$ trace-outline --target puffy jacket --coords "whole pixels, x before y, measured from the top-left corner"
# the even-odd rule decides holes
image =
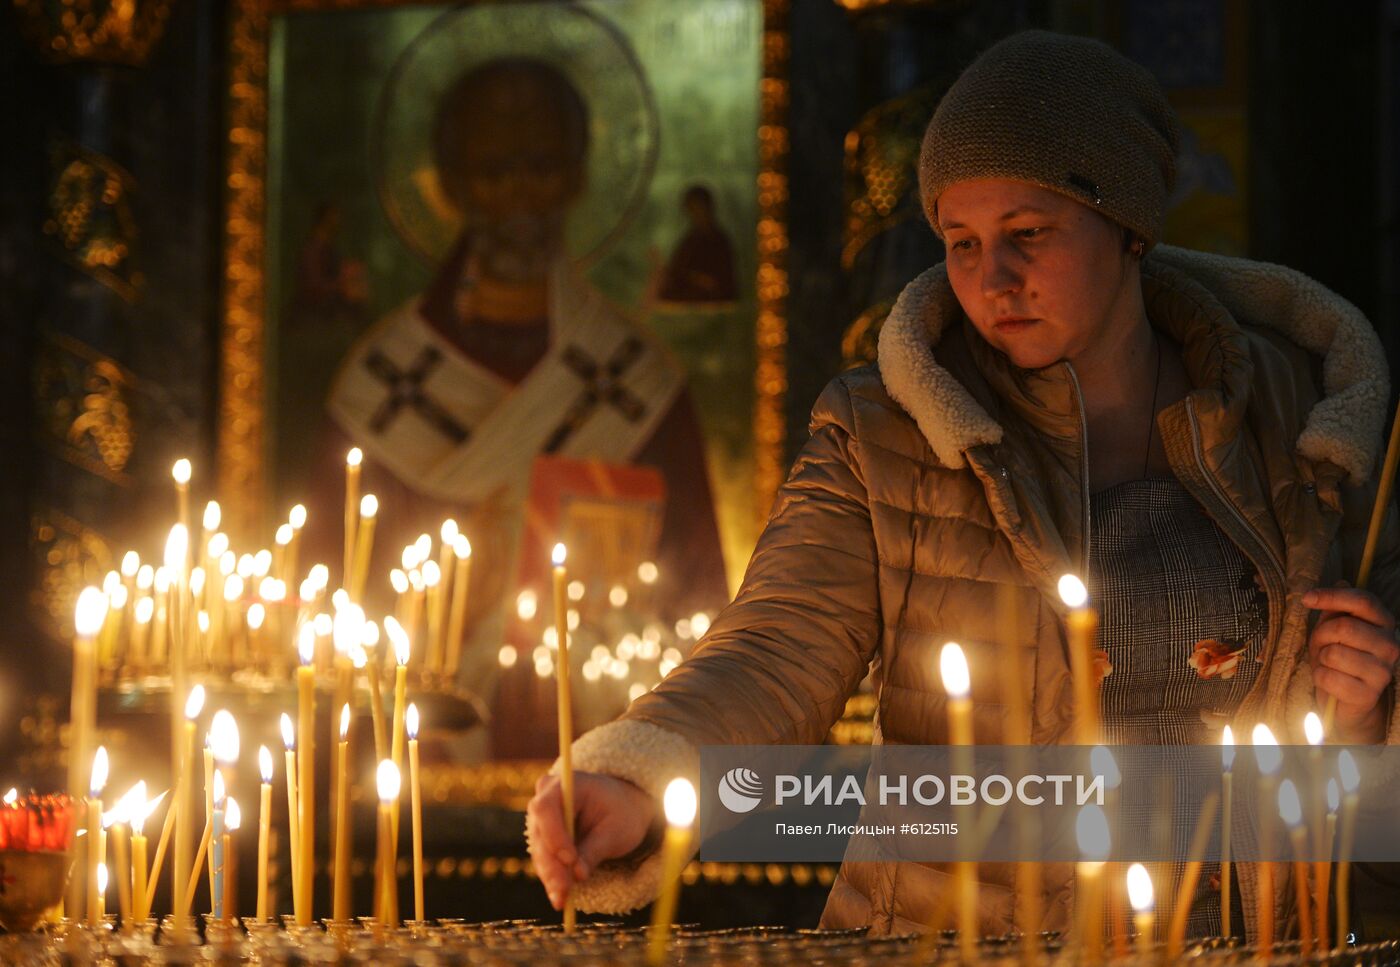
[[[821,743],[853,691],[872,667],[878,691],[877,743],[941,744],[947,741],[946,698],[936,678],[936,651],[947,639],[962,642],[973,671],[974,728],[979,742],[1007,742],[1000,683],[977,668],[998,668],[999,607],[1012,602],[1033,744],[1067,743],[1072,707],[1069,662],[1057,579],[1066,572],[1087,573],[1090,520],[1084,423],[1076,376],[1068,362],[1035,371],[1016,370],[970,328],[940,264],[909,284],[880,334],[878,365],[843,374],[828,385],[813,409],[810,436],[791,469],[736,596],[688,660],[617,720],[581,736],[574,749],[575,768],[623,777],[656,794],[677,774],[698,775],[698,747],[706,744]],[[1367,320],[1345,300],[1292,269],[1158,245],[1142,264],[1143,301],[1152,324],[1180,345],[1192,391],[1157,417],[1174,474],[1255,566],[1268,598],[1269,629],[1256,682],[1232,720],[1238,734],[1266,721],[1284,741],[1301,741],[1301,716],[1315,705],[1306,649],[1312,614],[1299,601],[1305,591],[1355,576],[1369,518],[1389,392],[1382,347]],[[919,930],[947,906],[952,877],[940,864],[847,861],[833,887],[821,922],[828,927],[868,926],[874,934]],[[657,890],[659,860],[654,855],[637,865],[605,864],[576,893],[580,909],[619,913],[647,902]],[[1003,933],[1012,927],[1014,868],[1009,863],[980,865],[979,920],[984,933]],[[1369,585],[1393,612],[1400,611],[1400,530],[1391,515]],[[1073,870],[1061,863],[1043,867],[1045,930],[1068,924]],[[1253,864],[1239,864],[1241,898],[1251,927],[1258,898]],[[1286,877],[1277,877],[1276,914],[1282,924],[1290,911]],[[1388,704],[1387,742],[1400,740],[1393,684]],[[1219,734],[1202,723],[1202,742]]]

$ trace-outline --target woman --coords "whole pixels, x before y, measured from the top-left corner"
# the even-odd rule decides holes
[[[1335,586],[1355,571],[1370,509],[1389,388],[1380,345],[1365,318],[1338,296],[1288,268],[1155,246],[1173,179],[1177,124],[1150,74],[1099,42],[1028,31],[993,46],[962,75],[939,106],[924,140],[919,180],[928,221],[946,243],[947,259],[907,286],[881,333],[878,365],[834,379],[813,408],[810,438],[796,460],[738,594],[692,657],[618,721],[582,736],[576,745],[578,846],[564,834],[556,778],[542,779],[526,822],[536,868],[556,907],[571,889],[581,909],[618,913],[649,900],[659,873],[647,834],[662,786],[679,771],[694,773],[700,744],[819,743],[872,662],[878,678],[880,742],[946,743],[944,696],[934,674],[936,649],[949,638],[963,642],[973,667],[997,667],[998,609],[1012,606],[1031,711],[1030,736],[1006,733],[995,676],[973,676],[975,732],[985,742],[1065,743],[1072,709],[1058,576],[1084,573],[1104,615],[1100,643],[1114,667],[1102,684],[1103,726],[1113,742],[1214,743],[1225,721],[1246,735],[1258,720],[1292,738],[1306,710],[1338,698],[1337,740],[1374,742],[1400,739],[1394,700],[1397,529],[1385,531],[1368,593]],[[869,926],[872,933],[916,931],[933,921],[951,881],[935,864],[846,863],[823,912],[824,927]],[[982,864],[978,915],[984,933],[1008,931],[1014,906],[1009,865]],[[1073,889],[1068,869],[1046,867],[1043,928],[1063,928]],[[1193,930],[1206,933],[1218,921],[1219,896],[1203,888]],[[1237,868],[1246,925],[1259,901],[1251,864]],[[1281,877],[1273,902],[1282,918],[1288,902]]]

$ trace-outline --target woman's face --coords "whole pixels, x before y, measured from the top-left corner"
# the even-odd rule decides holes
[[[1124,249],[1122,228],[1088,207],[1058,193],[1025,182],[1003,179],[972,179],[952,184],[937,200],[937,216],[946,241],[948,277],[961,306],[981,336],[1020,368],[1033,369],[1080,357],[1090,348],[1101,347],[1114,319],[1131,308],[1130,298],[1140,279]]]

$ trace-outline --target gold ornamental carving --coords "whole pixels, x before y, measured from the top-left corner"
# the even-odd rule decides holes
[[[62,0],[61,4],[48,0],[14,0],[22,30],[46,60],[57,63],[86,62],[132,66],[141,66],[163,35],[173,0]]]
[[[126,484],[130,480],[125,471],[134,449],[135,435],[129,401],[136,384],[132,375],[115,361],[74,338],[59,334],[48,334],[45,339],[35,371],[35,392],[45,444],[65,461],[116,484]]]
[[[127,302],[134,302],[144,284],[143,275],[135,268],[133,257],[138,230],[130,203],[135,184],[130,174],[110,158],[70,142],[63,142],[53,148],[53,167],[58,173],[48,196],[47,216],[43,224],[44,233],[54,239],[64,259],[80,271],[105,285]]]

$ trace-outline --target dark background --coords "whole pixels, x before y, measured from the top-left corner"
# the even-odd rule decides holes
[[[93,532],[119,548],[149,520],[169,518],[169,465],[181,454],[213,466],[221,294],[224,107],[229,0],[173,0],[162,36],[139,65],[84,58],[57,63],[43,56],[36,35],[20,30],[27,11],[66,9],[40,0],[11,0],[0,11],[0,455],[0,778],[31,781],[58,763],[20,755],[50,742],[52,711],[65,718],[70,656],[45,589],[56,560],[46,525]],[[1247,255],[1296,267],[1354,301],[1375,323],[1394,365],[1400,349],[1397,333],[1397,135],[1400,131],[1400,1],[1354,0],[1335,6],[1297,0],[1182,0],[1153,4],[1099,0],[878,3],[854,12],[831,0],[793,0],[790,15],[790,155],[787,456],[805,439],[808,410],[823,385],[842,367],[841,337],[854,317],[942,254],[935,237],[915,220],[853,270],[842,269],[843,147],[847,134],[870,108],[925,84],[946,83],[983,48],[1016,28],[1050,26],[1100,36],[1126,49],[1133,45],[1133,19],[1150,6],[1181,39],[1180,57],[1226,57],[1245,66],[1241,94],[1248,124]],[[130,264],[142,281],[128,294],[76,267],[46,225],[60,169],[80,148],[109,159],[128,174]],[[65,387],[49,378],[54,359],[74,348],[119,363],[130,379],[131,450],[120,476],[104,475],[76,460],[54,427]],[[759,903],[716,919],[811,923],[826,887],[796,890],[789,884]],[[1191,39],[1228,20],[1244,29],[1225,32],[1225,50],[1194,50]]]

